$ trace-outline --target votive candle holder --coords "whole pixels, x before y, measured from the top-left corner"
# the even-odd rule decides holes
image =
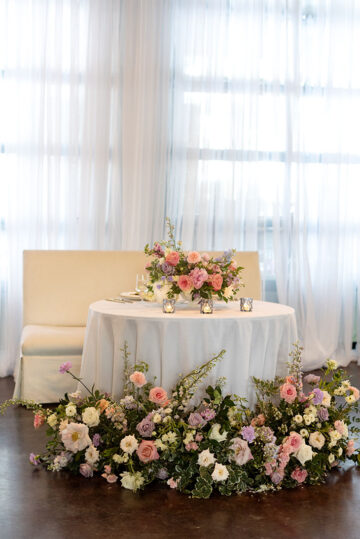
[[[164,299],[163,302],[163,312],[167,314],[174,314],[175,312],[175,299]]]
[[[211,299],[202,299],[200,303],[200,312],[203,314],[212,314],[213,312],[213,300]]]
[[[240,310],[246,312],[251,312],[253,309],[253,298],[252,298],[246,297],[248,298],[240,298]]]

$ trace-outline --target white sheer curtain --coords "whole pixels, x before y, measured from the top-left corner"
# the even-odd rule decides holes
[[[232,248],[260,251],[265,296],[296,307],[300,336],[305,346],[307,367],[319,366],[330,355],[347,364],[351,358],[351,341],[360,312],[356,291],[360,283],[360,218],[356,203],[360,194],[358,133],[360,104],[360,4],[354,0],[95,0],[0,0],[0,375],[11,373],[16,358],[21,327],[21,257],[23,249],[141,249],[145,243],[164,236],[164,216],[169,215],[186,247],[213,249]]]

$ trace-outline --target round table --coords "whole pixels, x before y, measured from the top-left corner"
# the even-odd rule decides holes
[[[226,377],[224,392],[231,392],[248,399],[250,407],[254,404],[255,397],[251,381],[252,375],[264,379],[273,379],[276,374],[282,375],[286,373],[286,364],[292,345],[297,339],[296,323],[294,309],[284,305],[254,300],[253,312],[241,312],[237,302],[215,304],[214,313],[209,315],[200,314],[199,307],[177,304],[175,314],[164,314],[160,305],[146,302],[118,303],[102,300],[90,305],[89,309],[80,376],[85,384],[110,393],[116,398],[121,397],[123,385],[123,357],[121,349],[127,341],[132,361],[145,361],[149,366],[148,380],[156,377],[156,385],[162,385],[167,391],[174,387],[180,375],[184,375],[225,349],[226,353],[206,380],[206,385],[212,384],[220,377]]]

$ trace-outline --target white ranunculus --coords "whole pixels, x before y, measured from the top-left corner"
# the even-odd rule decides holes
[[[313,458],[314,454],[310,445],[308,445],[304,442],[300,447],[295,453],[295,456],[304,467],[305,463]]]
[[[85,459],[88,464],[93,465],[99,460],[99,451],[92,445],[90,445],[87,449],[85,453]]]
[[[83,411],[82,416],[82,421],[90,427],[93,427],[98,425],[100,421],[100,411],[98,410],[94,407],[88,407]]]
[[[56,413],[52,413],[47,419],[48,424],[53,428],[56,426],[57,422],[57,417]]]
[[[122,486],[127,489],[134,491],[141,487],[144,482],[144,478],[142,476],[141,472],[129,473],[131,472],[123,472],[123,473],[119,475],[122,477],[121,482]]]
[[[228,478],[229,474],[228,470],[226,466],[216,462],[214,470],[211,475],[212,479],[217,482],[224,481]]]
[[[308,415],[304,415],[304,421],[307,426],[308,426],[316,420],[316,417],[312,414],[306,414]]]
[[[315,406],[311,404],[307,409],[306,407],[305,414],[306,415],[311,415],[309,414],[316,416],[317,414],[317,410]]]
[[[310,445],[320,450],[323,446],[325,442],[325,438],[323,434],[317,431],[310,434],[309,441]]]
[[[121,440],[120,445],[121,449],[126,453],[131,454],[138,449],[139,445],[137,440],[134,435],[129,435],[127,436],[126,436]]]
[[[322,406],[329,407],[331,404],[331,395],[325,390],[323,390],[323,395]]]
[[[62,441],[66,449],[74,453],[75,453],[84,449],[91,444],[91,440],[88,434],[89,431],[88,426],[81,423],[76,423],[70,422],[66,428],[62,431],[61,436]]]
[[[217,423],[215,423],[212,427],[209,433],[209,439],[212,439],[218,441],[216,442],[221,442],[225,440],[226,440],[228,432],[224,431],[221,435],[220,432],[221,425]]]
[[[65,410],[65,412],[68,417],[72,417],[76,415],[77,411],[76,405],[70,402],[66,407]]]
[[[303,429],[300,430],[300,435],[304,438],[308,437],[309,435],[309,434],[308,430],[303,428]]]
[[[298,414],[294,416],[294,420],[297,424],[301,424],[303,421],[303,419],[301,415],[299,414]]]
[[[206,449],[201,452],[198,456],[198,464],[203,467],[207,467],[215,463],[216,460],[214,456],[209,450],[210,449]]]

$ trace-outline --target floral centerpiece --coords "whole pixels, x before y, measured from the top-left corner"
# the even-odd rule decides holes
[[[169,219],[167,219],[169,240],[156,242],[152,248],[145,246],[145,253],[154,259],[145,266],[149,276],[147,299],[155,299],[159,301],[166,298],[176,298],[180,294],[186,299],[192,301],[215,298],[226,302],[234,299],[241,286],[240,274],[243,268],[238,266],[234,258],[235,250],[226,251],[223,255],[215,258],[211,257],[206,253],[201,254],[197,251],[183,252],[181,242],[176,242],[174,234],[174,228]]]
[[[98,473],[109,483],[120,482],[123,487],[135,491],[157,480],[194,497],[208,498],[214,490],[224,495],[245,492],[260,492],[323,482],[328,473],[347,459],[360,464],[359,449],[355,448],[359,418],[352,414],[358,412],[359,390],[351,385],[342,369],[337,369],[334,361],[328,361],[322,377],[311,374],[303,377],[301,370],[301,348],[296,345],[289,366],[289,375],[284,379],[277,378],[273,381],[253,380],[259,397],[255,411],[247,408],[243,400],[233,395],[222,396],[221,383],[209,387],[200,404],[194,407],[191,402],[201,383],[217,362],[223,358],[224,351],[180,380],[169,395],[162,387],[154,386],[148,379],[147,364],[139,363],[131,366],[126,345],[124,349],[124,396],[117,402],[108,395],[89,389],[86,398],[77,392],[65,396],[54,411],[45,409],[37,403],[15,400],[6,401],[1,407],[2,412],[9,404],[24,404],[35,411],[34,425],[36,429],[47,423],[47,433],[50,439],[43,455],[30,454],[30,462],[36,467],[43,465],[53,472],[64,470],[89,478]],[[71,365],[69,361],[61,366],[61,373],[70,372]]]

